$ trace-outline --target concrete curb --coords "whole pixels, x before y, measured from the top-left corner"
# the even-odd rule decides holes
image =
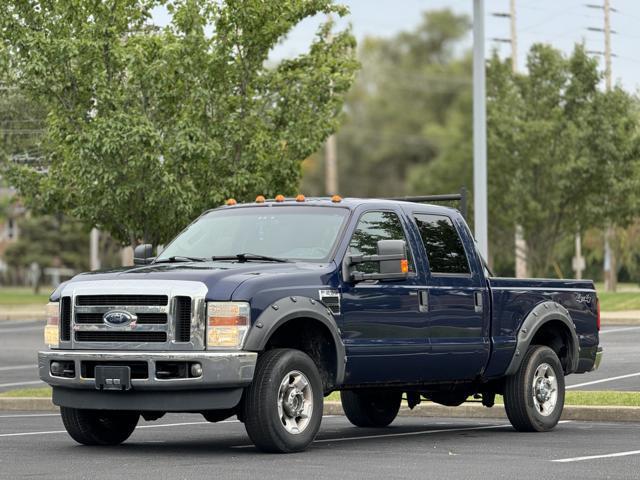
[[[58,407],[53,404],[51,398],[41,397],[4,397],[0,399],[0,410],[7,411],[57,411]]]
[[[478,404],[470,404],[457,407],[449,407],[433,404],[421,404],[411,410],[404,406],[400,410],[399,416],[416,417],[465,418],[507,419],[503,406],[499,404],[492,408],[486,408]],[[620,406],[615,407],[601,406],[565,406],[562,419],[565,420],[614,422],[640,422],[640,407]],[[50,398],[24,397],[6,397],[0,399],[0,411],[58,411],[58,407],[53,404]],[[344,415],[340,402],[330,401],[324,403],[324,415]]]

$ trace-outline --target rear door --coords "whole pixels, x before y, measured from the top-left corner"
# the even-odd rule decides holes
[[[469,380],[481,373],[488,360],[490,352],[489,325],[488,319],[490,310],[488,293],[481,262],[472,245],[466,246],[460,233],[465,232],[466,226],[454,216],[415,211],[413,217],[419,232],[426,262],[428,298],[428,335],[431,346],[431,359],[428,371],[431,376],[428,380]],[[472,237],[467,236],[468,244]]]

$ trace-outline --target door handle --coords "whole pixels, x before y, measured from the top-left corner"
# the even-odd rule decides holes
[[[419,311],[422,312],[428,312],[429,310],[429,301],[428,290],[420,290],[418,295],[419,301]]]
[[[483,311],[483,292],[479,291],[475,291],[474,294],[474,301],[475,305],[474,309],[476,313],[482,313]]]

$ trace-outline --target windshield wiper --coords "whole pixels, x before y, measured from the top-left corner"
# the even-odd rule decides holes
[[[281,258],[249,253],[240,253],[240,254],[225,256],[214,256],[210,257],[213,261],[222,260],[238,260],[238,262],[243,263],[250,261],[264,261],[269,262],[288,263],[289,260]]]
[[[155,261],[156,264],[160,263],[164,263],[187,262],[203,262],[208,260],[206,258],[198,257],[193,257],[177,255]]]

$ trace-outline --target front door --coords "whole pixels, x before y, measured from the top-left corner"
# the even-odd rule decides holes
[[[409,277],[403,280],[387,281],[367,281],[351,283],[344,279],[342,291],[342,312],[340,324],[348,358],[345,383],[350,384],[412,382],[418,381],[429,350],[427,335],[427,315],[420,306],[425,278],[418,274],[415,267],[415,257],[411,251],[411,245],[400,217],[395,211],[375,211],[362,213],[349,245],[349,254],[376,255],[378,240],[404,240],[408,247]],[[379,263],[372,262],[358,265],[358,270],[368,273],[378,273]]]

